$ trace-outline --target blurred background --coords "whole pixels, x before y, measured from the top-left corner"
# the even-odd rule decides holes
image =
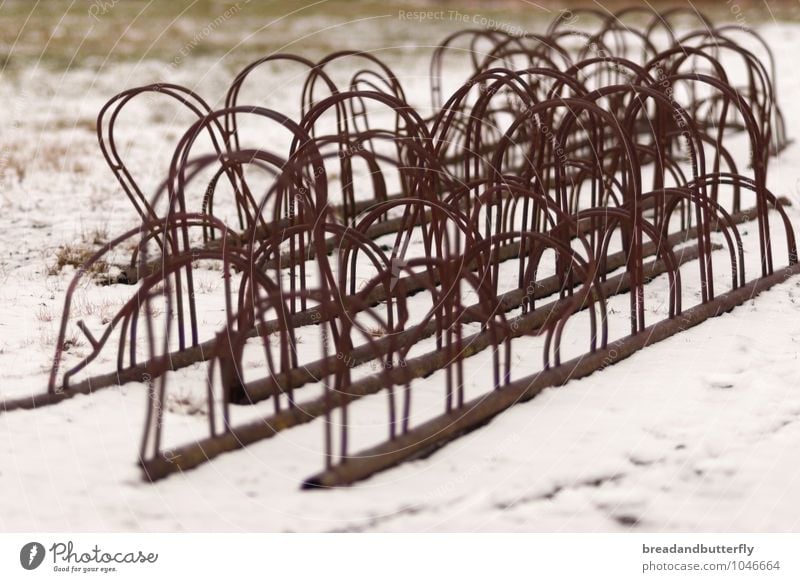
[[[621,0],[555,2],[551,0],[402,0],[322,0],[316,1],[264,0],[134,0],[50,1],[6,0],[0,4],[0,70],[8,74],[33,63],[64,70],[76,67],[102,68],[120,61],[161,60],[180,68],[189,58],[216,57],[226,66],[238,69],[241,62],[271,51],[299,52],[312,56],[343,48],[369,49],[394,45],[410,52],[414,46],[432,44],[452,30],[468,27],[520,28],[532,31],[540,30],[561,10],[584,6],[611,11],[627,6],[648,6],[659,8],[685,4],[708,13],[715,21],[731,21],[750,26],[773,20],[800,20],[800,2],[785,0],[717,0],[628,2]]]

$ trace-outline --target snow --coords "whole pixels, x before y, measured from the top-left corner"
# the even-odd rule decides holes
[[[621,531],[798,531],[800,499],[795,449],[800,443],[800,368],[797,361],[800,320],[792,315],[800,296],[800,279],[793,278],[729,313],[644,350],[627,360],[511,408],[484,427],[457,440],[425,459],[402,465],[349,488],[333,491],[300,491],[301,481],[322,467],[320,421],[303,425],[155,484],[143,483],[136,461],[147,400],[146,386],[134,382],[37,410],[0,413],[0,531]],[[201,59],[176,71],[156,61],[120,66],[112,76],[76,69],[52,78],[40,68],[0,84],[0,101],[10,104],[0,123],[2,208],[6,221],[0,235],[0,398],[16,397],[45,390],[63,298],[73,272],[47,273],[59,246],[102,230],[115,235],[135,225],[137,219],[98,152],[94,132],[86,126],[109,96],[124,88],[157,80],[168,75],[219,102],[230,72]],[[133,128],[126,147],[134,170],[152,190],[188,117],[171,108],[149,104],[160,114]],[[192,412],[191,399],[205,372],[205,365],[171,373],[166,438],[169,444],[180,444],[202,435],[207,419]],[[800,125],[800,112],[790,106],[800,90],[791,57],[798,25],[774,24],[761,29],[776,53],[780,96],[791,137]],[[771,162],[769,187],[793,200],[790,216],[800,225],[800,145],[794,144]],[[355,402],[350,413],[356,424],[354,451],[384,438],[385,394]],[[84,285],[79,292],[79,304],[91,328],[129,296],[130,287]],[[421,381],[415,391],[415,422],[441,411],[441,372]],[[201,270],[201,313],[209,330],[218,324],[219,273]],[[538,370],[540,338],[527,338],[513,345],[515,378]],[[415,102],[425,104],[427,79],[420,77],[418,57],[402,56],[400,79]],[[467,362],[468,398],[479,393],[490,353],[484,352]],[[684,308],[698,301],[696,263],[682,267],[687,292]],[[269,413],[271,402],[237,411],[237,423]],[[293,99],[289,83],[275,83],[268,98],[278,103]],[[565,338],[568,355],[584,351],[579,329]],[[742,226],[747,249],[754,249],[755,228]],[[88,348],[83,341],[67,354],[73,364]],[[665,312],[648,295],[649,319]],[[114,362],[112,353],[91,369],[94,374]],[[663,277],[646,290],[649,295],[665,288]],[[297,391],[304,398],[317,396],[316,387]],[[720,290],[727,288],[725,274],[716,269]],[[776,242],[778,262],[784,262],[785,248]],[[624,312],[627,298],[609,301]],[[748,274],[754,275],[751,251]]]

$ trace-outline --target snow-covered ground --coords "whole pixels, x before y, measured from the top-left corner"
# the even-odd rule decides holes
[[[434,530],[482,531],[729,530],[792,531],[800,530],[800,500],[795,449],[800,443],[800,368],[798,362],[800,278],[794,278],[721,317],[653,346],[614,366],[519,405],[428,458],[409,463],[345,490],[302,492],[299,482],[320,468],[321,430],[314,422],[155,484],[143,483],[136,461],[147,400],[143,384],[128,384],[38,410],[0,413],[0,530],[89,530],[425,531]],[[5,111],[0,120],[0,205],[4,224],[0,236],[0,398],[40,392],[46,388],[63,297],[73,271],[52,269],[59,246],[80,241],[87,247],[136,225],[136,217],[99,153],[92,123],[107,98],[125,88],[166,79],[195,88],[217,107],[232,73],[213,59],[197,58],[177,70],[157,60],[123,64],[104,74],[79,68],[57,75],[37,67],[2,80],[0,94]],[[123,141],[133,169],[148,190],[164,175],[170,152],[189,118],[155,100],[143,110],[144,123],[130,123]],[[800,132],[800,112],[791,106],[800,89],[793,62],[800,26],[774,23],[761,29],[777,55],[778,89],[790,136]],[[800,145],[794,144],[771,163],[769,187],[794,202],[789,215],[800,226]],[[79,290],[78,307],[89,323],[100,323],[130,295],[130,287],[87,285]],[[420,55],[400,52],[392,61],[405,88],[418,105],[426,105],[427,65]],[[177,401],[169,403],[168,439],[179,445],[204,423]],[[261,103],[274,106],[298,101],[292,77],[254,86]],[[202,368],[177,372],[170,386],[188,389],[202,378]],[[200,302],[218,292],[220,283],[214,272],[201,273]],[[76,360],[88,347],[77,342],[67,357]],[[471,378],[480,384],[481,357],[476,357]],[[370,402],[353,407],[356,414],[363,408],[369,432]],[[436,388],[442,380],[434,374],[421,385]],[[518,355],[519,376],[527,372],[527,361]],[[211,307],[205,311],[208,325],[217,325]]]

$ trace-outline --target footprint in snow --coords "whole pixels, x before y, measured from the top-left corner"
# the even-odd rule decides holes
[[[736,385],[736,377],[732,374],[714,374],[704,376],[704,381],[710,388],[719,389],[733,389]]]

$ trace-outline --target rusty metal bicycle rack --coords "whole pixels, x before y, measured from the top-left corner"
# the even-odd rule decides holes
[[[221,110],[212,110],[200,96],[177,85],[152,85],[119,93],[99,113],[100,148],[142,223],[103,246],[78,272],[67,291],[48,392],[5,403],[5,410],[38,407],[120,383],[144,382],[149,398],[139,459],[147,479],[159,479],[305,423],[320,425],[324,467],[302,484],[309,488],[344,486],[440,447],[545,388],[596,372],[643,348],[730,309],[799,271],[794,231],[780,200],[767,187],[769,159],[789,143],[776,97],[774,64],[768,47],[755,32],[716,27],[700,14],[701,31],[678,35],[669,25],[685,13],[628,9],[611,16],[590,9],[562,13],[543,35],[512,36],[500,31],[468,30],[449,36],[431,56],[431,116],[411,106],[393,70],[372,54],[342,51],[316,62],[290,54],[256,60],[234,79]],[[121,157],[115,127],[128,103],[146,93],[176,100],[196,118],[178,142],[161,186],[149,198]],[[64,350],[76,287],[89,276],[93,262],[133,245],[125,275],[132,296],[99,333],[78,321],[92,352],[74,365],[65,365]],[[170,447],[164,443],[165,406],[173,370],[208,361],[202,394],[209,427],[197,441]],[[263,104],[241,104],[242,88],[265,63],[302,69],[297,120]],[[211,331],[199,325],[194,277],[200,261],[221,271],[224,323]],[[359,451],[353,451],[354,401],[385,396],[385,439]],[[255,121],[271,124],[290,144],[285,149],[246,144],[242,130]],[[471,72],[453,92],[444,90],[443,80],[450,54],[466,54]],[[746,265],[740,225],[754,220],[759,246],[757,267]],[[438,373],[443,378],[436,406],[419,405],[422,379]],[[513,355],[533,348],[541,354],[540,370],[519,374]],[[648,285],[662,277],[664,318],[648,310]],[[467,366],[485,364],[481,394],[471,397],[466,389]],[[235,411],[271,399],[270,414],[238,424]],[[104,351],[117,349],[114,372],[85,376]],[[747,34],[765,48],[767,63],[736,42],[737,34]],[[688,302],[687,273],[698,274],[699,304]],[[734,80],[725,64],[732,57],[743,63],[745,74]],[[234,224],[227,224],[216,211],[226,205],[234,211]],[[748,144],[749,159],[735,155],[736,141]],[[338,87],[331,72],[346,72],[350,81]],[[779,237],[788,255],[776,256],[773,246]],[[622,299],[628,305],[620,314],[608,306]],[[301,335],[320,352],[303,349]],[[196,145],[206,137],[211,151]]]

